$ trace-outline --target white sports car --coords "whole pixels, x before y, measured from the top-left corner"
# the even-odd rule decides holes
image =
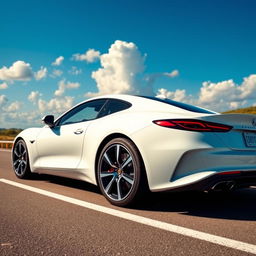
[[[55,120],[53,115],[44,116],[43,121],[46,125],[42,128],[32,128],[22,131],[15,139],[12,154],[13,169],[18,178],[27,178],[32,173],[41,173],[67,177],[86,181],[99,186],[102,193],[113,205],[126,206],[133,202],[144,190],[157,191],[182,190],[199,190],[203,191],[218,190],[228,190],[240,187],[246,187],[256,184],[256,119],[254,115],[227,114],[221,114],[204,109],[170,100],[151,97],[123,95],[113,95],[94,98],[78,104]]]

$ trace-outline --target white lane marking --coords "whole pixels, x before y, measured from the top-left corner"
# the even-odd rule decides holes
[[[152,219],[121,211],[80,200],[62,195],[33,187],[9,180],[4,179],[0,179],[0,183],[1,182],[17,187],[33,192],[56,199],[60,200],[83,207],[96,211],[114,216],[149,226],[163,230],[194,238],[220,245],[245,252],[250,253],[256,254],[256,245],[251,244],[227,238],[187,228]]]

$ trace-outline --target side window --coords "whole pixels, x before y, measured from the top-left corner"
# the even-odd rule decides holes
[[[63,125],[81,122],[96,119],[100,111],[104,105],[106,101],[105,99],[98,99],[100,100],[96,100],[82,104],[73,109],[63,116],[57,124],[58,126]]]
[[[121,100],[115,99],[109,99],[109,100],[105,106],[102,109],[99,115],[99,117],[101,117],[112,114],[116,112],[118,112],[129,108],[130,106],[131,108],[131,104],[127,102]]]

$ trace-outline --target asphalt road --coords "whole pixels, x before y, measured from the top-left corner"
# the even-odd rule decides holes
[[[256,255],[256,188],[244,189],[225,194],[183,193],[152,193],[135,208],[125,209],[112,206],[104,198],[96,187],[84,182],[44,175],[40,175],[32,180],[18,180],[11,169],[10,152],[1,150],[0,155],[0,255],[127,255],[240,255],[253,255],[253,251],[247,252],[240,248],[220,245],[214,240],[206,241],[192,237],[188,234],[183,235],[156,227],[151,226],[150,222],[159,221],[166,227],[170,224],[186,228],[192,232],[197,231],[206,232],[205,236],[214,235],[219,239],[227,238],[233,241],[246,243],[244,247],[251,245]],[[104,211],[99,211],[54,198],[22,188],[1,182],[5,180],[17,182],[70,198],[92,203],[94,207],[98,205],[118,210],[119,217],[108,214]],[[142,216],[150,224],[142,224],[135,221]],[[120,218],[123,213],[131,213],[131,219]]]

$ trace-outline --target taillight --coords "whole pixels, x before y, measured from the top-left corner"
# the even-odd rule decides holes
[[[173,119],[169,120],[156,120],[152,122],[160,126],[170,128],[183,130],[201,132],[226,132],[230,131],[233,127],[231,126],[210,122],[199,120],[183,119],[185,120],[177,119]]]
[[[230,175],[237,174],[241,174],[241,171],[227,171],[225,172],[221,172],[217,174],[219,175]]]

